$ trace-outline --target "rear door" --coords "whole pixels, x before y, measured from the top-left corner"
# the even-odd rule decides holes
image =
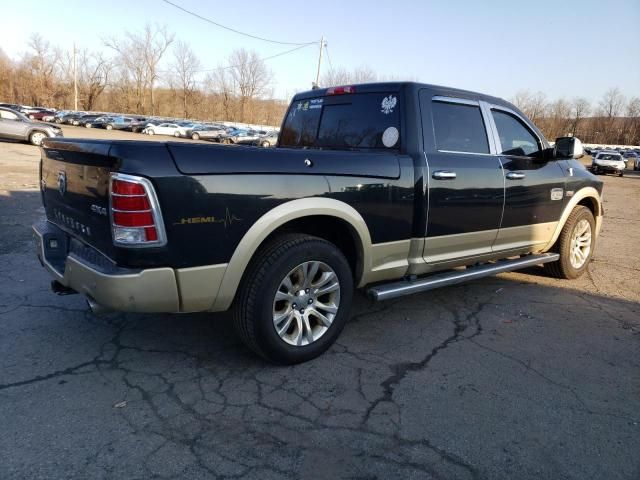
[[[557,160],[546,161],[542,153],[546,146],[542,138],[519,113],[505,107],[490,105],[490,109],[496,144],[504,170],[505,182],[505,207],[499,233],[494,245],[494,250],[507,250],[544,244],[548,242],[555,230],[565,202],[565,179],[564,172]]]
[[[0,136],[7,138],[20,139],[24,139],[26,136],[28,124],[21,119],[18,115],[13,112],[5,110],[0,110]]]
[[[427,263],[437,263],[490,253],[499,229],[504,199],[504,179],[499,159],[494,153],[493,138],[487,132],[487,121],[478,101],[468,99],[432,96],[428,90],[423,90],[420,94],[424,141],[428,173],[428,203],[426,238],[423,256]]]

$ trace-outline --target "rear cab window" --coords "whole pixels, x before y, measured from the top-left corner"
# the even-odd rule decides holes
[[[294,101],[288,111],[280,136],[280,147],[329,149],[340,150],[398,150],[400,146],[400,105],[398,92],[387,92],[385,93],[358,93],[322,96]]]

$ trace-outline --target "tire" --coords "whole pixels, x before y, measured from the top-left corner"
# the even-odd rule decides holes
[[[147,131],[148,135],[152,136],[153,135],[156,133],[154,131],[150,129],[150,130]]]
[[[92,124],[88,123],[86,123],[85,126],[87,128],[92,128]]]
[[[624,173],[622,170],[619,174],[619,177],[623,177]]]
[[[551,251],[561,254],[558,261],[544,264],[545,271],[553,277],[565,279],[575,279],[581,276],[587,269],[595,248],[594,238],[595,226],[595,221],[592,213],[587,207],[581,206],[577,206],[570,214],[561,232],[559,237]],[[588,223],[589,245],[588,251],[582,246],[582,250],[584,257],[581,264],[577,265],[572,262],[572,253],[574,252],[577,233],[586,225],[582,222]]]
[[[195,140],[199,140],[200,138],[199,134],[195,133],[194,132],[191,136],[192,139]]]
[[[177,138],[181,137],[180,133],[177,131],[175,131],[173,136]]]
[[[41,145],[43,140],[47,138],[47,134],[44,132],[35,130],[29,136],[29,141],[32,145],[39,146]]]
[[[348,318],[353,291],[353,276],[346,258],[336,246],[320,238],[301,234],[287,234],[275,238],[258,250],[245,273],[233,307],[234,326],[243,343],[254,352],[272,362],[282,364],[294,364],[311,360],[326,351],[335,341],[341,332]],[[305,283],[311,287],[303,291],[302,270],[306,264],[311,274],[313,265],[318,265],[316,276],[310,275],[311,283]],[[319,288],[334,288],[330,292],[314,298],[314,285]],[[282,318],[280,335],[277,331],[274,318],[277,314]],[[316,316],[317,312],[323,313],[330,325],[325,324]],[[321,307],[333,308],[338,305],[334,313],[330,313]],[[277,291],[288,299],[276,300]],[[281,293],[290,287],[294,295]],[[284,284],[289,278],[289,287]],[[296,301],[302,304],[294,306]],[[326,275],[325,281],[320,280]]]
[[[266,141],[262,143],[262,147],[266,148],[270,147],[270,143],[267,141]]]
[[[113,125],[109,124],[108,123],[105,127],[106,130],[111,130],[113,129]]]

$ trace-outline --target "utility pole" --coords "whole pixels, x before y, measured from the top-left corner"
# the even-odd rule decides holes
[[[73,46],[73,65],[74,87],[74,110],[78,111],[78,99],[77,78],[77,74],[76,53],[76,46],[74,41]]]
[[[317,69],[317,73],[315,83],[315,87],[319,89],[319,80],[321,68],[321,64],[323,55],[323,51],[325,42],[324,40],[324,36],[322,36],[321,39],[320,43],[319,56]]]

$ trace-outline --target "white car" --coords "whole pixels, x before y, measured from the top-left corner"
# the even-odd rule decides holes
[[[612,151],[599,151],[592,161],[591,170],[594,174],[603,173],[614,173],[622,177],[625,167],[625,163],[622,157],[618,152]]]
[[[162,123],[156,126],[151,125],[146,128],[146,133],[149,135],[156,135],[154,134],[163,135],[169,135],[177,137],[180,137],[184,135],[183,132],[184,128],[174,123]]]

